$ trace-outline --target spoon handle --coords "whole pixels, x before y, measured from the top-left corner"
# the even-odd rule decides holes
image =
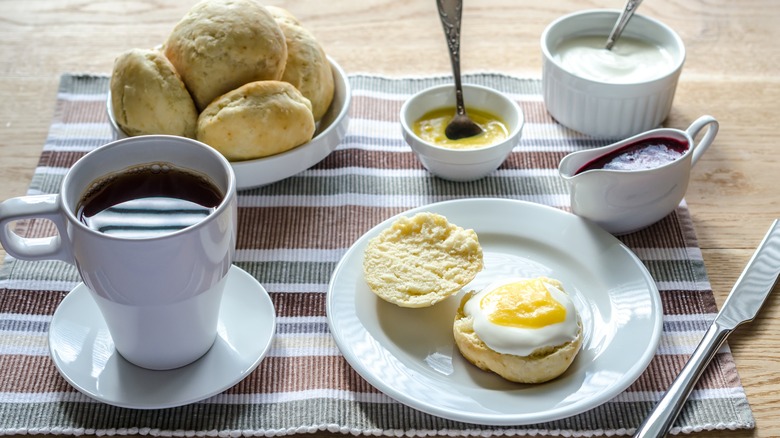
[[[465,109],[462,88],[460,70],[460,34],[462,11],[463,5],[461,0],[437,0],[437,5],[441,22],[443,27],[449,51],[453,72],[456,91],[456,112],[459,116],[465,114]]]
[[[628,0],[623,11],[620,15],[609,36],[605,47],[607,50],[611,50],[616,41],[622,33],[627,24],[638,8],[642,1],[643,0]]]

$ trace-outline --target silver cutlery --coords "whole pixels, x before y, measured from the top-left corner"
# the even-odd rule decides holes
[[[735,284],[719,312],[683,369],[654,409],[637,430],[634,437],[663,437],[668,432],[696,383],[711,360],[730,334],[739,326],[754,319],[777,281],[780,270],[780,227],[775,220]]]

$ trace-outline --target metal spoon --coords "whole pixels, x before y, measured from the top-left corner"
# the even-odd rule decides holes
[[[623,31],[629,21],[643,0],[628,0],[623,11],[622,11],[607,40],[605,47],[607,50],[611,50],[613,46]]]
[[[438,9],[448,46],[454,77],[456,96],[456,114],[452,120],[445,129],[445,134],[448,139],[455,140],[474,136],[483,132],[482,128],[469,118],[466,113],[461,82],[460,67],[460,33],[462,9],[462,0],[437,0]]]

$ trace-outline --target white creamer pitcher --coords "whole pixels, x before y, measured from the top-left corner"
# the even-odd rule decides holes
[[[710,116],[702,116],[692,123],[685,131],[671,128],[654,129],[613,144],[598,148],[571,153],[563,158],[559,164],[559,174],[569,184],[572,212],[596,223],[613,234],[626,234],[646,227],[665,217],[679,205],[687,189],[691,169],[711,144],[717,134],[719,125],[716,119]],[[651,138],[670,139],[687,145],[685,152],[677,159],[653,168],[637,170],[592,169],[581,171],[589,163]],[[695,139],[706,127],[707,129],[700,141],[696,144]]]

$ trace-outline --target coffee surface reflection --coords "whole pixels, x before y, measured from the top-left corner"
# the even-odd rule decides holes
[[[124,238],[148,238],[168,234],[188,227],[201,221],[215,210],[224,197],[218,188],[204,175],[166,163],[148,163],[105,176],[95,181],[81,198],[77,207],[77,216],[82,223],[99,232]]]

